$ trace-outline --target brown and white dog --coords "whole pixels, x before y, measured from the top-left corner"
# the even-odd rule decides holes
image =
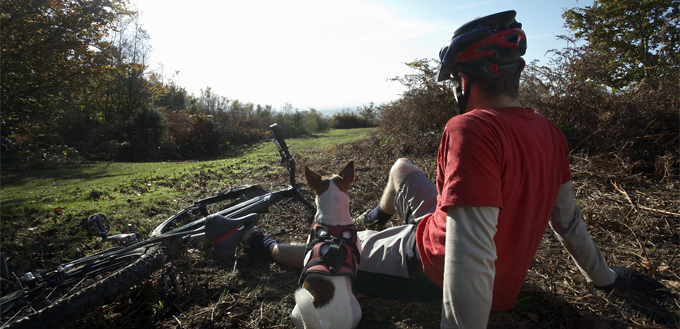
[[[305,175],[308,186],[315,191],[317,211],[308,241],[300,287],[295,294],[296,305],[291,314],[293,321],[298,329],[327,328],[355,328],[361,319],[362,313],[358,302],[352,291],[352,286],[360,253],[360,246],[349,210],[348,186],[354,181],[354,162],[349,162],[339,175],[321,176],[305,166]]]

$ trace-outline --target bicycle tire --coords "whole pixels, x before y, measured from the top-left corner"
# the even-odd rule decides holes
[[[141,253],[139,258],[123,268],[93,283],[87,287],[64,299],[60,300],[41,310],[10,323],[2,328],[46,328],[63,326],[71,321],[81,318],[96,307],[110,303],[134,285],[149,277],[166,263],[166,255],[160,244],[155,244],[148,247]]]

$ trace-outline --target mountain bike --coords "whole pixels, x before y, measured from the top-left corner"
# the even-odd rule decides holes
[[[295,160],[290,153],[280,128],[275,123],[271,127],[282,165],[289,172],[289,186],[274,186],[269,192],[258,185],[246,185],[234,187],[197,201],[169,218],[156,227],[145,241],[137,241],[135,234],[119,234],[107,237],[109,226],[105,216],[98,214],[88,217],[87,224],[90,233],[121,245],[39,272],[29,272],[20,277],[14,275],[18,289],[0,297],[0,311],[2,315],[1,328],[45,328],[63,325],[81,317],[98,306],[110,303],[130,288],[164,267],[171,268],[172,261],[191,245],[209,242],[212,246],[212,257],[220,261],[232,261],[242,236],[258,222],[260,214],[267,212],[270,206],[284,200],[296,200],[305,207],[305,216],[310,224],[316,210],[313,204],[305,197],[301,186],[296,180]]]

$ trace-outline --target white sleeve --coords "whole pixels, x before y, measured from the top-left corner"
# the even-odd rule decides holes
[[[442,309],[441,328],[486,328],[491,307],[495,269],[496,249],[493,238],[495,234],[499,210],[497,207],[448,207],[447,218]]]
[[[616,275],[607,265],[599,249],[591,238],[581,217],[581,213],[574,200],[572,192],[572,182],[570,181],[561,185],[557,201],[552,212],[550,220],[550,225],[563,245],[574,260],[580,270],[587,280],[599,286],[609,285],[615,281]]]

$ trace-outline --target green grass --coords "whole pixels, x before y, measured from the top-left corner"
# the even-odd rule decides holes
[[[90,205],[97,205],[101,201],[111,201],[121,198],[136,198],[151,194],[173,197],[183,197],[181,186],[190,185],[202,185],[212,172],[224,171],[221,177],[227,176],[236,179],[248,173],[262,174],[278,168],[269,168],[269,162],[274,161],[278,156],[272,143],[266,142],[241,148],[235,156],[217,160],[205,161],[130,163],[107,163],[89,164],[24,172],[3,172],[0,184],[0,205],[6,210],[30,207],[40,208],[63,207],[86,207]],[[309,138],[289,139],[290,150],[295,156],[364,138],[374,129],[358,129],[335,130]]]
[[[2,253],[16,259],[26,254],[35,253],[37,249],[44,253],[56,253],[61,260],[77,257],[86,249],[98,249],[101,245],[90,241],[81,222],[90,215],[97,213],[105,214],[112,225],[111,234],[133,232],[144,237],[158,223],[196,200],[226,188],[242,184],[261,183],[266,187],[269,180],[285,178],[286,173],[278,163],[278,154],[272,142],[263,143],[242,147],[232,156],[210,161],[129,163],[105,163],[89,164],[22,172],[2,172],[0,184],[0,240]],[[332,146],[346,143],[367,137],[374,129],[351,129],[347,130],[333,130],[313,137],[288,140],[291,153],[298,159],[299,166],[305,165],[299,159]]]

